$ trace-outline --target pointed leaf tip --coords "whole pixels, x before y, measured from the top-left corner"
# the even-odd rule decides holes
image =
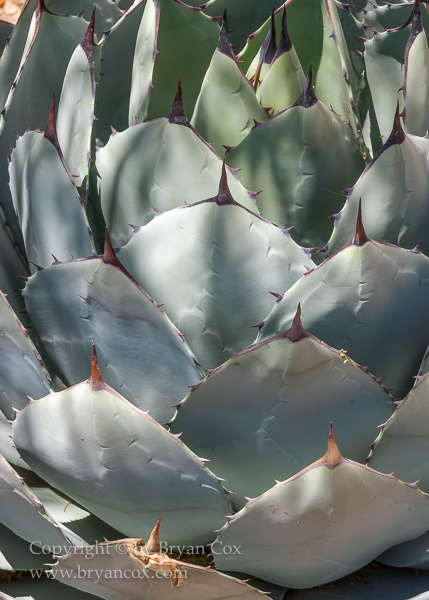
[[[285,336],[292,342],[297,342],[309,336],[309,335],[304,328],[302,324],[301,317],[301,307],[300,303],[299,303],[291,328],[286,331]]]
[[[328,448],[324,458],[330,467],[334,467],[342,461],[342,457],[337,445],[335,441],[333,428],[332,421],[330,424],[330,430],[328,442]]]
[[[52,98],[52,102],[50,111],[47,125],[44,134],[45,139],[48,139],[55,147],[58,143],[57,133],[56,129],[55,106],[55,96],[53,93]]]
[[[398,100],[396,110],[394,118],[392,131],[389,137],[383,147],[385,149],[396,144],[402,144],[406,138],[406,135],[402,127],[401,121],[400,119],[401,115],[399,111],[399,102]]]
[[[112,245],[110,235],[106,226],[105,233],[105,239],[104,252],[103,259],[104,263],[115,265],[119,264],[119,260],[117,257]]]
[[[313,86],[312,62],[309,69],[306,81],[301,95],[298,99],[292,106],[301,106],[305,108],[310,108],[319,101],[316,95]]]
[[[162,517],[159,518],[149,537],[148,541],[144,545],[146,552],[150,554],[153,553],[160,553],[161,551],[160,541],[159,534],[160,526]]]
[[[234,204],[235,202],[229,188],[227,180],[227,174],[226,170],[225,159],[223,159],[222,170],[221,177],[219,185],[218,193],[216,197],[216,201],[218,205],[223,205]]]
[[[292,43],[288,31],[287,27],[286,10],[286,6],[284,6],[283,14],[282,19],[281,32],[279,44],[278,48],[274,57],[273,61],[275,60],[284,53],[289,52],[292,48]]]
[[[217,49],[222,53],[229,57],[236,62],[236,57],[229,40],[229,34],[227,17],[226,13],[226,9],[225,9],[222,22]]]
[[[177,124],[182,125],[190,125],[184,108],[183,101],[183,97],[181,84],[181,80],[179,79],[177,91],[174,100],[172,110],[168,117],[169,123]]]
[[[355,235],[352,240],[352,245],[359,246],[363,246],[369,239],[367,236],[363,225],[362,216],[361,200],[360,198],[359,203],[358,213],[356,223],[356,230]]]
[[[94,36],[95,20],[95,16],[96,8],[94,7],[90,21],[84,37],[81,43],[81,45],[86,54],[92,53],[92,48],[94,45]]]
[[[89,384],[93,390],[101,390],[105,389],[105,385],[100,371],[99,366],[96,349],[93,341],[92,343],[92,348],[93,352],[92,359],[92,365],[91,376],[88,380]]]
[[[272,63],[276,55],[277,50],[276,37],[275,12],[273,8],[271,16],[270,27],[261,49],[260,61],[260,65],[263,63],[268,64]]]

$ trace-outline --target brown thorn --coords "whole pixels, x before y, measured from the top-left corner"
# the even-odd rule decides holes
[[[330,467],[334,467],[342,461],[342,457],[337,445],[335,441],[333,428],[332,421],[330,424],[330,430],[328,442],[328,449],[324,457],[326,461]]]
[[[356,225],[356,230],[355,235],[352,240],[352,244],[358,246],[363,246],[369,239],[366,234],[363,224],[362,220],[361,197],[359,200],[359,205],[357,218]]]
[[[93,355],[92,356],[92,364],[91,377],[87,381],[90,386],[91,386],[92,390],[104,390],[105,386],[100,370],[98,361],[97,354],[94,342],[92,342]]]
[[[169,123],[183,125],[190,125],[184,108],[183,101],[183,97],[181,84],[181,80],[179,78],[176,94],[174,99],[171,113],[168,116]]]
[[[285,336],[292,342],[297,342],[304,338],[309,337],[309,335],[304,328],[302,324],[301,317],[301,306],[299,302],[293,321],[291,328],[286,331]]]
[[[144,545],[145,551],[150,554],[155,553],[160,553],[161,549],[159,535],[160,526],[162,517],[159,518],[148,539]]]
[[[216,197],[216,201],[218,205],[227,205],[234,204],[235,202],[230,192],[227,180],[227,174],[226,170],[225,159],[223,159],[221,177],[219,185],[218,193]]]

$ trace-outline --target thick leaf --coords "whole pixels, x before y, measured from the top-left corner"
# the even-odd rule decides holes
[[[389,137],[398,101],[401,111],[403,107],[403,95],[401,90],[404,80],[404,56],[405,48],[409,34],[409,27],[397,31],[385,32],[376,35],[365,43],[365,58],[366,76],[369,83],[375,113],[381,135],[386,139]]]
[[[241,182],[250,189],[263,189],[258,198],[258,205],[265,217],[282,228],[294,226],[291,234],[297,243],[310,247],[321,247],[327,242],[332,229],[332,222],[326,219],[341,208],[343,188],[353,184],[361,172],[364,164],[357,143],[350,128],[344,124],[336,114],[326,108],[315,96],[310,71],[304,90],[297,102],[256,128],[234,149],[227,156],[227,162],[231,166],[244,168],[239,174]]]
[[[11,438],[12,436],[11,422],[6,418],[4,414],[0,410],[0,453],[8,462],[20,467],[27,468],[29,467],[22,459],[14,446]]]
[[[32,17],[36,4],[36,0],[27,0],[24,7],[14,28],[10,39],[2,52],[0,63],[0,104],[3,109],[5,103],[11,87],[19,68],[25,46]]]
[[[222,161],[215,151],[201,138],[189,124],[184,113],[179,89],[170,117],[136,125],[121,133],[113,135],[106,146],[98,151],[96,158],[96,165],[99,176],[99,190],[104,216],[110,232],[114,246],[123,246],[132,238],[132,230],[128,224],[145,225],[157,214],[154,208],[164,212],[187,203],[192,203],[216,195],[222,168]],[[256,208],[253,196],[241,185],[232,170],[228,168],[228,183],[235,200],[252,211]]]
[[[280,0],[213,0],[203,11],[212,16],[221,16],[226,8],[229,24],[232,30],[231,35],[231,42],[239,48],[243,48],[247,40],[269,16],[274,7],[280,7]],[[202,4],[196,0],[193,0],[192,4]]]
[[[150,598],[154,600],[255,600],[263,598],[268,599],[267,595],[237,579],[210,569],[171,559],[163,552],[149,553],[145,547],[137,545],[143,540],[135,539],[127,539],[100,545],[98,551],[88,558],[91,547],[86,554],[78,549],[59,560],[52,570],[56,579],[81,590],[96,593],[106,600],[141,600],[141,598]],[[110,578],[113,573],[132,574],[132,578]],[[82,576],[76,577],[79,572]]]
[[[372,373],[378,377],[384,377],[386,387],[393,389],[393,396],[404,397],[412,385],[411,379],[417,372],[421,358],[427,346],[427,328],[429,324],[427,301],[429,290],[429,259],[418,251],[410,251],[387,244],[375,242],[367,238],[359,218],[358,225],[353,241],[296,283],[273,309],[262,328],[259,342],[290,328],[298,301],[302,304],[304,325],[307,330],[335,348],[347,350],[351,358],[362,365],[370,365]]]
[[[93,17],[83,40],[73,53],[65,75],[57,115],[57,125],[58,141],[64,155],[65,161],[69,170],[73,174],[76,187],[80,187],[87,177],[91,160],[92,146],[92,129],[95,116],[94,115],[96,87],[96,71],[99,72],[101,55],[100,48],[93,45],[95,11]]]
[[[49,547],[45,548],[45,552],[37,546],[30,546],[29,542],[14,533],[0,522],[0,569],[8,571],[28,571],[33,569],[46,570],[49,568],[46,563],[52,564],[53,560],[52,554],[49,551]],[[3,589],[4,582],[2,581],[0,585]],[[1,591],[0,593],[0,600],[2,600]]]
[[[50,392],[50,378],[44,367],[40,356],[30,339],[27,332],[23,327],[4,295],[0,291],[0,327],[1,331],[0,340],[0,409],[8,419],[12,420],[15,416],[13,409],[21,409],[29,402],[29,396],[35,399],[41,398]]]
[[[202,137],[211,144],[218,153],[224,152],[223,146],[234,146],[240,143],[248,134],[254,125],[254,121],[259,122],[267,121],[268,116],[259,103],[255,95],[253,87],[241,70],[229,41],[228,32],[228,23],[224,18],[218,44],[204,79],[195,107],[191,123]]]
[[[187,394],[189,386],[198,382],[201,377],[193,356],[186,344],[163,312],[134,281],[115,257],[112,249],[109,245],[105,251],[104,258],[96,257],[84,260],[73,260],[66,263],[55,263],[49,268],[37,272],[28,280],[24,293],[27,308],[32,322],[39,333],[45,349],[62,380],[72,385],[86,379],[90,373],[91,342],[95,343],[99,349],[101,368],[106,381],[133,403],[145,410],[149,410],[152,417],[161,422],[169,420],[176,410],[171,407]]]
[[[92,235],[83,205],[66,164],[58,140],[55,127],[54,105],[53,103],[48,124],[44,134],[37,131],[27,132],[17,140],[16,147],[13,151],[9,167],[10,187],[14,207],[21,226],[27,255],[32,264],[31,269],[33,273],[36,269],[35,265],[47,266],[52,263],[52,259],[67,260],[73,255],[79,258],[89,256],[95,253]]]
[[[166,313],[185,336],[203,368],[214,368],[251,343],[255,336],[251,327],[261,320],[275,303],[269,291],[288,289],[314,264],[302,249],[295,244],[288,234],[280,230],[258,215],[249,211],[234,201],[228,188],[224,170],[217,197],[175,209],[157,217],[144,227],[137,230],[132,239],[118,254],[128,270],[157,302],[162,302]]]
[[[224,522],[224,515],[230,512],[228,496],[218,480],[190,450],[176,437],[169,433],[146,413],[136,408],[102,381],[96,357],[94,357],[92,375],[88,381],[30,404],[17,417],[13,426],[14,443],[33,469],[50,484],[65,493],[112,526],[128,535],[132,534],[148,537],[155,519],[162,515],[166,539],[172,544],[206,544],[213,540],[213,531]]]
[[[42,503],[50,515],[58,523],[65,526],[75,534],[85,539],[88,544],[92,544],[104,541],[106,539],[114,539],[121,536],[119,532],[108,525],[103,521],[97,517],[73,503],[70,498],[49,487],[44,481],[44,486],[30,484],[33,492]]]
[[[141,0],[114,25],[105,35],[101,41],[102,49],[102,68],[100,72],[100,80],[97,87],[96,107],[95,111],[97,119],[94,124],[96,144],[101,147],[107,142],[111,133],[111,125],[115,130],[122,131],[128,127],[128,117],[132,78],[133,60],[136,44],[137,34],[145,5],[145,0]]]
[[[287,29],[286,20],[286,12],[284,12],[282,23],[282,28],[279,46],[270,65],[270,66],[256,92],[257,97],[263,106],[272,107],[274,113],[278,112],[285,109],[299,98],[305,82],[305,77],[298,57],[290,39]]]
[[[182,439],[191,449],[209,459],[211,468],[220,476],[226,479],[226,486],[237,494],[232,500],[241,508],[244,504],[244,496],[258,496],[271,486],[274,480],[286,479],[319,457],[326,444],[326,431],[330,421],[335,421],[341,444],[348,456],[357,461],[364,461],[368,452],[367,447],[376,433],[376,427],[390,417],[393,411],[393,405],[385,391],[372,377],[342,353],[324,344],[303,330],[298,312],[292,328],[287,332],[248,349],[235,356],[210,375],[183,401],[171,427],[172,432],[183,432]]]
[[[96,9],[95,20],[95,25],[94,27],[96,32],[104,32],[113,26],[122,15],[121,7],[118,7],[116,0],[45,0],[48,7],[51,11],[62,14],[81,15],[89,23],[94,8]]]
[[[0,117],[0,180],[3,184],[0,188],[0,203],[14,238],[23,250],[23,241],[7,184],[7,164],[6,157],[16,142],[16,135],[22,135],[27,128],[36,129],[47,122],[53,94],[59,98],[63,78],[72,53],[77,45],[82,39],[88,24],[83,18],[71,16],[57,16],[47,10],[42,0],[38,0],[37,9],[34,15],[28,34],[23,61],[14,81]],[[51,61],[54,54],[56,61]],[[46,65],[52,65],[48,69]]]
[[[370,464],[373,468],[389,472],[394,469],[395,475],[407,481],[419,480],[419,487],[424,491],[429,491],[429,462],[425,459],[429,445],[429,429],[427,425],[427,416],[428,412],[427,403],[429,387],[428,373],[417,381],[418,383],[398,406],[393,416],[383,427],[370,456]]]
[[[403,116],[407,132],[420,136],[424,136],[429,128],[429,51],[427,38],[422,23],[420,10],[420,2],[416,0],[415,6],[411,16],[411,26],[410,35],[405,50],[404,79],[403,87],[404,103],[404,111]]]
[[[219,32],[218,25],[198,8],[189,7],[178,0],[148,0],[145,10],[148,16],[147,20],[143,16],[138,46],[139,52],[134,59],[129,115],[132,123],[136,117],[142,122],[146,115],[151,119],[168,115],[176,89],[178,79],[182,81],[184,92],[184,103],[189,113],[193,110],[201,84],[217,44]],[[140,59],[148,56],[153,61],[151,82],[148,78],[148,64],[140,64]],[[141,90],[143,97],[136,94],[134,89]],[[155,28],[155,37],[150,32],[150,28]]]
[[[414,486],[409,486],[390,475],[384,475],[365,466],[342,457],[336,445],[331,431],[327,453],[319,460],[286,481],[281,482],[258,498],[250,501],[221,531],[212,548],[218,550],[215,560],[217,568],[242,571],[261,577],[278,584],[296,588],[312,587],[336,580],[358,569],[395,544],[412,539],[427,529],[429,522],[429,498]],[[229,546],[240,547],[239,553],[229,554],[219,551]]]
[[[30,552],[34,549],[34,555],[40,555],[39,548],[43,551],[48,548],[50,554],[60,554],[68,551],[71,545],[85,546],[86,542],[65,527],[58,524],[45,510],[40,500],[36,497],[19,476],[10,466],[4,458],[0,455],[0,522],[13,532],[28,542]]]
[[[350,122],[356,134],[355,118],[352,110],[354,101],[352,91],[352,86],[357,90],[359,84],[354,74],[336,6],[333,0],[313,0],[307,1],[296,0],[287,2],[288,30],[304,72],[313,64],[316,89],[319,98],[327,107],[331,106],[344,122]],[[268,19],[262,27],[249,39],[246,47],[238,56],[239,60],[244,62],[248,77],[254,76],[255,61],[269,29],[270,19]],[[276,29],[280,32],[282,9],[277,9],[276,14]]]
[[[368,165],[357,182],[349,192],[349,196],[344,207],[336,217],[334,230],[327,247],[327,253],[331,255],[345,245],[354,236],[356,218],[361,200],[366,232],[373,239],[394,244],[409,249],[413,248],[421,241],[420,248],[424,254],[429,255],[429,208],[427,200],[429,192],[429,166],[428,162],[429,140],[404,133],[401,126],[398,108],[392,132],[382,148]]]

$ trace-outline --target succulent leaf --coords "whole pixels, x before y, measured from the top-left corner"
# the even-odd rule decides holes
[[[32,264],[31,271],[36,271],[35,265],[47,266],[52,263],[52,254],[60,260],[66,260],[72,255],[80,258],[95,254],[95,249],[90,228],[83,205],[66,164],[59,144],[55,126],[55,104],[53,103],[49,120],[45,133],[37,131],[26,132],[16,143],[16,147],[13,151],[9,167],[10,187],[13,204],[21,226],[27,255]]]
[[[77,45],[82,39],[88,24],[83,18],[72,16],[59,16],[50,12],[39,0],[38,7],[33,16],[28,35],[21,65],[13,83],[4,107],[0,115],[0,181],[7,181],[7,157],[10,152],[10,148],[15,146],[17,134],[22,135],[28,128],[35,129],[47,121],[52,101],[52,93],[59,97],[63,78],[72,53]],[[15,213],[8,186],[3,184],[0,188],[0,203],[14,239],[24,255],[23,239]],[[51,68],[46,67],[52,60],[53,47],[56,59]]]
[[[220,553],[215,558],[217,568],[249,573],[287,587],[304,588],[320,585],[342,577],[363,566],[394,544],[411,539],[427,528],[429,521],[429,498],[418,489],[407,485],[390,475],[385,475],[341,456],[331,431],[327,453],[320,459],[286,481],[279,483],[259,497],[249,502],[221,531],[213,547],[240,545],[240,553],[232,555]]]
[[[183,206],[158,216],[149,223],[135,232],[132,239],[118,254],[127,269],[157,302],[162,302],[166,312],[186,338],[203,368],[214,368],[251,343],[254,337],[252,326],[261,320],[274,303],[270,290],[287,290],[309,269],[315,266],[306,253],[285,233],[261,217],[235,202],[226,183],[225,171],[216,197],[190,205]]]
[[[275,306],[262,327],[259,342],[290,328],[298,301],[302,304],[304,325],[307,330],[333,347],[346,349],[349,356],[359,364],[371,366],[371,371],[375,376],[385,378],[384,384],[392,390],[394,397],[405,397],[411,386],[411,379],[418,370],[419,363],[427,345],[426,326],[429,322],[426,305],[426,300],[429,287],[429,259],[421,253],[370,240],[362,244],[358,242],[355,235],[354,239],[346,246],[296,283]]]
[[[129,115],[131,124],[136,117],[142,122],[146,115],[151,120],[158,117],[165,117],[169,112],[179,78],[182,82],[184,91],[184,103],[190,114],[193,110],[201,85],[217,43],[219,31],[218,25],[198,8],[190,7],[177,0],[149,0],[146,5],[145,12],[150,14],[150,19],[143,18],[139,35],[138,53],[134,59]],[[153,73],[152,80],[148,80],[148,67],[139,68],[140,57],[151,56]],[[155,38],[150,30],[155,28]]]
[[[219,39],[219,42],[207,71],[198,96],[192,118],[191,123],[202,137],[211,144],[218,153],[222,153],[224,146],[236,146],[245,138],[253,127],[255,121],[259,123],[267,120],[268,115],[260,105],[256,97],[252,86],[241,70],[229,41],[228,28],[228,23],[224,17]]]
[[[139,27],[146,4],[145,0],[141,0],[133,5],[132,9],[125,13],[115,25],[105,34],[100,42],[102,49],[102,67],[97,87],[96,104],[95,110],[97,118],[94,124],[94,128],[96,144],[100,147],[106,144],[111,134],[111,127],[118,131],[122,131],[128,127],[128,117],[133,66],[133,59]]]
[[[286,17],[286,10],[284,10],[280,43],[267,72],[256,91],[256,96],[262,105],[268,107],[272,107],[275,113],[285,109],[299,98],[305,82],[305,76],[298,57],[289,37],[287,30]]]
[[[336,114],[329,110],[316,97],[312,88],[311,70],[299,100],[254,130],[234,149],[226,156],[229,166],[244,168],[239,174],[241,182],[250,189],[263,189],[258,198],[258,205],[265,217],[282,228],[293,226],[291,234],[297,243],[307,247],[323,247],[330,236],[332,223],[326,219],[341,208],[341,192],[359,176],[364,165],[359,150],[358,144],[351,131]]]
[[[86,592],[93,592],[108,600],[141,600],[142,594],[155,600],[218,600],[222,598],[230,600],[268,600],[268,596],[244,582],[212,569],[198,566],[172,559],[162,553],[149,553],[138,544],[143,540],[135,539],[127,539],[116,542],[109,542],[100,545],[101,552],[96,553],[90,559],[79,549],[60,559],[53,569],[55,579]],[[115,572],[142,574],[141,578],[115,579],[109,578],[109,574]],[[85,570],[86,577],[77,577],[77,573],[82,571],[84,566],[92,568],[92,572]],[[98,580],[92,573],[98,573],[102,574]]]
[[[171,432],[183,432],[181,439],[197,453],[209,458],[211,468],[226,481],[227,487],[235,492],[234,501],[240,508],[244,505],[244,496],[257,497],[270,487],[274,480],[285,480],[318,458],[326,446],[326,431],[330,421],[335,420],[341,446],[352,459],[361,462],[367,457],[367,448],[376,434],[376,427],[391,416],[394,406],[383,387],[343,353],[328,346],[303,330],[298,314],[289,331],[239,353],[202,381],[182,403],[171,426]]]
[[[135,125],[126,130],[111,137],[108,144],[99,150],[96,157],[96,165],[99,175],[99,190],[104,216],[111,235],[114,246],[123,246],[131,239],[132,233],[129,223],[138,226],[146,224],[156,216],[155,208],[164,212],[186,203],[193,203],[217,194],[222,167],[222,161],[215,151],[201,138],[189,124],[184,113],[179,92],[175,102],[175,112],[173,116]],[[255,203],[253,197],[240,183],[235,174],[228,167],[227,172],[228,184],[235,199],[248,209],[255,210]]]
[[[121,392],[131,402],[145,410],[149,410],[152,417],[161,422],[169,420],[176,410],[171,407],[186,395],[188,386],[197,383],[201,378],[192,353],[164,313],[135,282],[115,257],[113,249],[106,244],[104,259],[97,257],[54,264],[49,268],[36,272],[28,281],[23,294],[30,317],[41,338],[44,347],[60,377],[71,385],[80,382],[89,376],[93,341],[99,349],[99,358],[103,375],[107,383]]]
[[[70,60],[64,79],[58,107],[57,122],[58,141],[64,155],[65,161],[69,170],[74,176],[75,185],[79,188],[88,176],[89,166],[91,161],[92,143],[91,145],[92,128],[95,117],[94,113],[96,89],[96,74],[100,68],[101,48],[94,45],[94,25],[96,13],[94,9],[92,18],[81,44],[77,46]],[[75,115],[73,119],[69,119],[71,114]]]
[[[379,241],[388,242],[409,249],[413,248],[420,242],[420,249],[424,254],[429,255],[429,208],[427,200],[429,192],[429,140],[404,133],[400,122],[399,109],[397,109],[392,131],[382,148],[368,165],[355,185],[351,188],[345,205],[335,219],[335,226],[326,250],[331,255],[345,245],[353,235],[359,202],[362,201],[362,206],[365,217],[365,228],[368,236]]]
[[[146,413],[136,408],[101,380],[93,362],[92,376],[89,380],[64,391],[47,396],[39,401],[30,403],[16,418],[13,428],[14,442],[22,455],[29,458],[30,466],[49,483],[69,496],[112,526],[128,535],[134,534],[147,538],[153,525],[154,515],[162,515],[165,534],[170,544],[206,544],[214,538],[212,531],[224,522],[224,514],[230,513],[227,495],[217,479],[179,439],[169,433]],[[38,429],[43,421],[44,426],[42,435],[32,436],[30,432]],[[53,440],[57,451],[52,452]],[[70,415],[80,415],[77,420]]]
[[[427,401],[429,388],[428,373],[417,381],[417,383],[407,396],[398,406],[394,414],[384,426],[370,455],[370,467],[388,472],[394,469],[395,475],[406,481],[414,481],[419,480],[419,488],[425,491],[429,491],[429,466],[425,458],[429,442],[429,429],[427,425]]]
[[[0,327],[1,331],[0,340],[0,408],[8,420],[13,420],[15,416],[14,408],[20,410],[28,403],[28,395],[36,399],[44,396],[50,392],[50,378],[44,367],[39,354],[31,341],[27,332],[21,324],[4,295],[0,291]]]
[[[2,456],[0,456],[0,522],[14,533],[31,544],[41,548],[45,546],[58,549],[58,553],[67,552],[71,544],[75,546],[86,546],[86,542],[76,535],[66,527],[59,524],[46,512],[44,506]]]

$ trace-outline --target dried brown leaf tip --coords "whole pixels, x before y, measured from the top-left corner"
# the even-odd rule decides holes
[[[88,380],[89,384],[93,390],[105,390],[105,384],[102,378],[101,372],[99,366],[96,349],[93,341],[92,346],[93,352],[92,361],[92,365],[91,376]]]
[[[367,236],[363,225],[362,218],[361,200],[360,198],[356,225],[356,230],[355,235],[352,239],[351,244],[358,246],[363,246],[369,239]]]
[[[290,329],[286,331],[285,336],[292,342],[297,342],[309,336],[308,331],[307,333],[302,324],[301,317],[301,307],[300,303],[299,303],[292,325]]]
[[[330,426],[330,430],[328,442],[328,448],[326,453],[324,457],[324,461],[331,467],[333,467],[340,463],[343,460],[341,454],[335,441],[333,427],[331,421]]]
[[[161,552],[159,533],[161,522],[162,517],[159,518],[148,539],[144,545],[144,549],[148,554],[157,553]]]
[[[222,205],[235,204],[235,202],[229,188],[227,180],[227,174],[226,170],[225,159],[223,159],[222,170],[221,177],[219,185],[218,193],[216,197],[216,201],[218,205]]]

